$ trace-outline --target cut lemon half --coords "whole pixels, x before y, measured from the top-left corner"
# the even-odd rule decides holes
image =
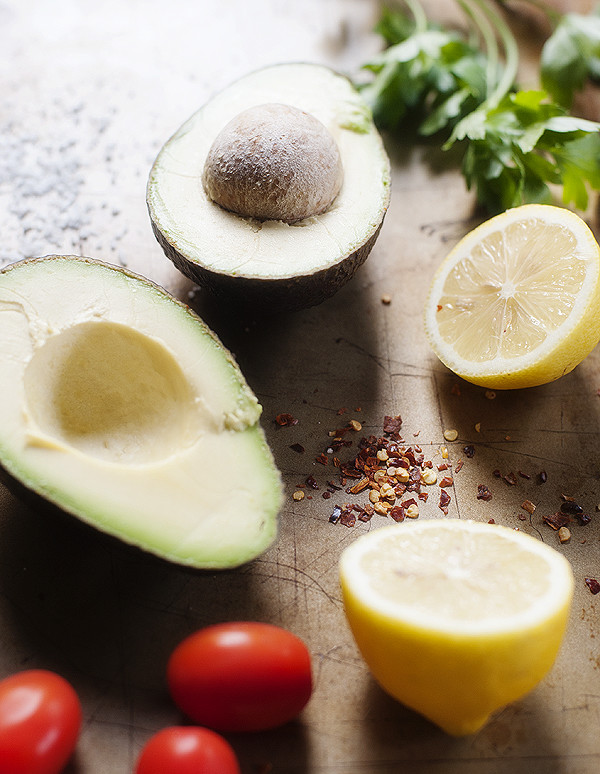
[[[555,661],[568,620],[574,585],[570,563],[556,550],[522,532],[497,525],[457,519],[436,519],[379,528],[358,538],[343,552],[340,562],[340,579],[346,616],[357,645],[373,676],[388,693],[453,735],[465,735],[479,730],[495,711],[526,694],[545,676]]]
[[[521,388],[547,383],[569,372],[588,355],[600,339],[600,248],[591,230],[579,216],[569,210],[555,206],[531,204],[511,209],[486,221],[463,238],[441,264],[433,278],[425,308],[425,330],[433,350],[447,367],[468,381],[495,389]]]

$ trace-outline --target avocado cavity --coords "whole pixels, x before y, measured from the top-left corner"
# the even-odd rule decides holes
[[[85,454],[116,463],[134,464],[159,461],[191,444],[201,427],[200,403],[195,402],[192,389],[176,360],[161,343],[124,325],[108,322],[82,322],[51,337],[33,353],[24,373],[26,409],[34,424],[27,437],[30,443],[61,444],[78,449]]]

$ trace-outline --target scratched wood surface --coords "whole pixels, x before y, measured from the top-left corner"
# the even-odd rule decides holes
[[[430,276],[449,248],[478,220],[453,159],[431,147],[389,146],[393,164],[393,199],[376,249],[352,282],[322,306],[267,321],[237,318],[233,311],[204,297],[164,258],[151,233],[144,200],[146,176],[157,151],[170,134],[215,91],[251,69],[282,61],[315,60],[352,74],[380,45],[372,31],[378,4],[369,0],[218,0],[79,3],[75,0],[5,0],[0,6],[0,260],[4,264],[29,255],[78,253],[125,265],[154,279],[194,306],[230,347],[264,406],[263,423],[287,488],[278,542],[259,559],[236,571],[213,574],[185,571],[104,538],[69,519],[48,519],[0,489],[0,676],[34,666],[56,669],[73,682],[84,704],[85,726],[68,774],[127,774],[148,737],[161,727],[182,721],[165,692],[164,665],[175,643],[204,624],[229,619],[257,619],[286,626],[306,640],[314,660],[315,694],[299,721],[267,734],[230,736],[246,774],[390,774],[401,771],[448,774],[594,774],[600,769],[600,604],[585,585],[585,576],[600,576],[600,461],[600,353],[596,351],[568,377],[546,387],[491,396],[456,379],[435,360],[424,339],[420,316]],[[384,414],[402,414],[404,437],[437,461],[445,444],[453,464],[464,461],[451,494],[450,514],[518,526],[557,547],[573,562],[577,591],[565,644],[551,674],[532,694],[498,714],[480,734],[461,740],[452,739],[384,695],[370,679],[346,628],[337,582],[337,561],[341,550],[362,532],[385,523],[383,516],[351,529],[328,521],[334,506],[349,500],[345,492],[322,497],[334,471],[314,461],[329,443],[328,432],[356,418],[366,434],[380,433]],[[593,516],[587,527],[573,526],[573,540],[561,547],[541,517],[558,509],[561,493],[575,497]],[[525,48],[524,78],[535,78],[532,59],[546,31],[529,11],[513,20]],[[318,485],[300,502],[291,495],[311,475]],[[455,14],[450,2],[426,4],[442,20]],[[438,517],[437,497],[430,497],[419,518]],[[299,423],[278,429],[274,417],[288,411]],[[490,486],[492,501],[477,500],[477,484]],[[492,475],[495,470],[516,475],[515,487]],[[530,518],[520,506],[528,498],[538,506]],[[598,213],[593,207],[586,216],[598,235]],[[458,440],[445,443],[442,431],[457,428]],[[228,476],[235,478],[235,460],[222,460]],[[587,104],[599,119],[597,94]]]

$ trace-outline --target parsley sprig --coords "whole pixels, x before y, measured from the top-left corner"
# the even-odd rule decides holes
[[[546,56],[553,64],[544,70],[543,81],[547,90],[515,90],[519,57],[517,42],[504,19],[487,0],[457,0],[468,20],[470,35],[466,37],[453,30],[444,29],[428,20],[419,0],[406,0],[407,14],[385,9],[377,28],[387,45],[383,52],[365,65],[372,78],[360,87],[372,110],[379,129],[393,131],[413,123],[421,136],[440,135],[443,149],[459,146],[462,150],[462,170],[468,189],[474,188],[479,201],[491,214],[527,202],[547,202],[552,200],[551,186],[561,186],[563,202],[582,210],[587,208],[589,187],[600,191],[600,124],[570,115],[565,81],[554,61],[552,46],[564,46],[566,20],[560,18],[554,32],[560,37],[549,40]],[[585,73],[593,75],[598,64],[595,46],[586,48]],[[591,26],[586,28],[594,40]],[[569,31],[575,26],[570,18]]]

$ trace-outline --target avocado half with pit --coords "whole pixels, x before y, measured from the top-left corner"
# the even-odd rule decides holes
[[[0,272],[0,392],[0,464],[17,489],[32,492],[100,530],[170,561],[198,568],[235,567],[261,554],[275,538],[282,495],[281,480],[259,422],[261,407],[229,352],[195,313],[150,281],[108,264],[77,257],[54,256],[17,262]]]
[[[181,271],[199,285],[235,298],[241,303],[270,310],[299,308],[317,304],[336,292],[365,261],[378,236],[388,206],[390,194],[390,162],[367,105],[347,78],[322,65],[297,63],[271,66],[247,75],[218,93],[188,120],[161,149],[151,171],[147,188],[147,203],[154,233],[165,253]]]

